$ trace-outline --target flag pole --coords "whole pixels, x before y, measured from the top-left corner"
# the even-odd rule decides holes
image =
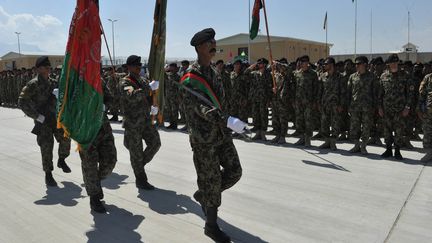
[[[326,10],[325,20],[325,24],[324,25],[326,33],[326,57],[329,55],[328,40],[328,21],[327,23],[328,19],[327,12]]]
[[[268,43],[269,49],[269,56],[270,60],[272,77],[273,83],[273,93],[276,94],[276,87],[275,72],[273,63],[273,59],[271,45],[270,37],[269,32],[267,16],[266,11],[265,0],[262,0],[262,3],[264,11],[265,20],[267,36]]]
[[[249,14],[251,14],[251,7],[250,0],[248,0],[249,8],[248,17],[248,30],[250,30],[251,26],[251,16],[250,18]],[[248,38],[248,62],[249,64],[251,60],[250,58],[251,54],[251,50],[250,46],[251,42],[250,38]]]
[[[115,68],[111,55],[107,40],[104,29],[102,23],[100,23],[100,26],[102,34],[104,38],[105,44],[107,48],[108,53],[110,61],[113,71],[114,72],[115,72]]]
[[[357,45],[357,0],[352,0],[355,1],[355,33],[354,48],[354,58],[356,58],[357,54],[357,49],[356,51]]]

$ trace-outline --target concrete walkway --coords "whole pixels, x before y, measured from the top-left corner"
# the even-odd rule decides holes
[[[313,141],[314,148],[305,149],[291,145],[279,146],[235,140],[244,171],[243,176],[238,184],[223,194],[223,203],[220,209],[220,226],[237,242],[251,243],[258,242],[409,242],[432,242],[432,163],[425,165],[418,161],[423,155],[416,151],[401,151],[406,158],[403,162],[381,159],[379,155],[385,150],[379,147],[368,147],[369,157],[355,156],[345,152],[353,146],[349,144],[339,144],[340,151],[335,153],[315,149],[322,141]],[[137,190],[127,151],[123,145],[123,130],[119,123],[112,123],[118,152],[118,162],[113,174],[103,182],[106,203],[109,213],[105,215],[91,214],[89,206],[89,200],[84,189],[78,153],[73,150],[67,161],[73,173],[65,174],[55,167],[54,176],[60,187],[49,189],[45,187],[40,155],[35,136],[30,131],[34,122],[17,109],[0,108],[0,225],[0,243],[28,243],[127,242],[171,243],[180,242],[213,242],[203,234],[204,221],[200,206],[191,196],[196,189],[196,176],[187,134],[160,130],[162,148],[148,167],[148,174],[151,181],[158,189],[150,192]],[[421,142],[413,142],[417,148],[421,148]],[[287,138],[292,145],[296,138]],[[54,161],[58,160],[55,152]]]

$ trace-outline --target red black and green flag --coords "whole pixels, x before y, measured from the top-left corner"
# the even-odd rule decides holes
[[[252,40],[257,36],[259,28],[260,16],[260,11],[262,8],[262,4],[261,0],[255,0],[255,1],[252,13],[252,21],[250,31],[250,39]]]
[[[77,0],[76,8],[70,26],[65,58],[59,82],[59,90],[57,126],[63,128],[66,136],[70,137],[78,143],[81,148],[87,149],[97,135],[102,124],[103,118],[103,97],[100,60],[101,56],[101,26],[99,14],[98,0]]]
[[[182,85],[188,86],[188,87],[199,90],[205,94],[209,99],[215,108],[222,109],[221,105],[217,97],[212,89],[205,79],[205,78],[200,75],[200,74],[192,72],[188,72],[190,73],[187,73],[181,78],[180,83]]]

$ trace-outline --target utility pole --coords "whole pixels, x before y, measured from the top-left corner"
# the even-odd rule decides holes
[[[118,21],[118,19],[108,19],[108,21],[110,21],[112,25],[112,45],[113,55],[113,59],[114,65],[116,65],[115,50],[115,40],[114,42],[115,38],[114,25],[114,23]]]
[[[18,41],[18,45],[19,57],[21,57],[20,44],[20,37],[19,37],[21,33],[22,32],[15,32],[15,33],[17,36]]]

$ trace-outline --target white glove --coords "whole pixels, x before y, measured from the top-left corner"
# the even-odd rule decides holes
[[[240,134],[246,131],[244,130],[247,124],[239,119],[234,117],[230,116],[227,121],[227,127],[229,128],[235,132]]]
[[[45,118],[46,117],[41,114],[39,114],[36,120],[37,121],[40,123],[44,123],[45,119]]]
[[[153,80],[153,81],[149,83],[151,84],[149,84],[152,90],[153,91],[157,90],[159,87],[159,81]]]
[[[60,89],[57,88],[53,89],[52,95],[53,94],[56,98],[57,100],[59,95],[59,90]]]
[[[151,110],[150,115],[157,115],[158,113],[158,107],[154,106],[151,106]]]

